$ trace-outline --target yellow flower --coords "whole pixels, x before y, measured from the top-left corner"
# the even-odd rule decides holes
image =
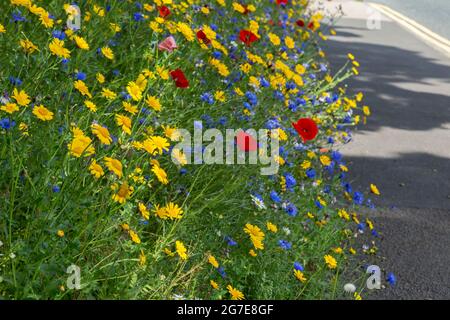
[[[376,195],[380,195],[380,193],[376,185],[372,184],[370,184],[370,189],[372,193]]]
[[[295,43],[293,39],[291,37],[287,36],[286,36],[284,40],[285,44],[289,49],[293,49],[295,47]]]
[[[112,141],[112,139],[109,132],[107,128],[96,123],[95,123],[91,125],[91,127],[92,133],[97,136],[97,137],[101,142],[102,143],[106,145],[110,145]]]
[[[133,115],[135,115],[138,111],[137,107],[126,101],[123,101],[122,104],[123,108],[124,106],[125,111],[126,111],[132,114]]]
[[[273,45],[278,46],[279,46],[281,42],[279,37],[278,36],[278,35],[271,33],[268,34],[269,39]]]
[[[54,113],[49,110],[42,105],[40,105],[34,107],[32,113],[39,119],[43,121],[49,121],[53,119],[53,117]]]
[[[139,211],[144,219],[147,220],[149,219],[149,211],[148,211],[146,206],[142,203],[139,203],[138,206]]]
[[[126,202],[126,200],[130,198],[132,193],[133,193],[134,189],[133,187],[128,185],[128,182],[123,182],[118,189],[117,193],[116,193],[112,195],[112,199],[116,202],[122,204]],[[113,189],[117,189],[117,185],[113,185]]]
[[[140,244],[141,242],[141,241],[138,235],[135,231],[131,230],[130,229],[129,234],[130,236],[132,241],[137,244]]]
[[[80,49],[85,50],[89,50],[89,45],[86,40],[82,37],[78,36],[74,36],[74,41],[75,39],[76,44]]]
[[[112,60],[114,59],[114,54],[112,50],[112,49],[107,46],[106,47],[102,47],[101,50],[102,53],[107,59]]]
[[[156,204],[154,210],[153,208],[153,213],[155,213],[155,215],[162,219],[166,219],[168,218],[167,213],[165,209],[165,207],[160,208],[158,204]]]
[[[159,99],[153,96],[147,96],[147,97],[145,101],[149,107],[150,107],[156,111],[160,111],[161,109],[161,105]]]
[[[0,33],[5,33],[6,31],[5,27],[1,24],[0,25]]]
[[[139,264],[140,266],[144,266],[146,263],[146,257],[143,250],[141,248],[139,258]]]
[[[50,14],[47,12],[43,12],[40,16],[41,23],[47,28],[52,28],[54,24],[54,23],[53,19],[50,18]]]
[[[251,250],[250,248],[249,253],[252,257],[256,257],[257,255],[257,254],[252,248]]]
[[[162,125],[162,128],[164,132],[164,134],[168,139],[173,140],[179,140],[177,139],[181,136],[180,135],[179,131],[175,128],[169,127],[171,126],[166,126]]]
[[[17,104],[21,106],[27,106],[31,101],[29,97],[24,90],[21,90],[20,92],[15,88],[14,87],[12,98],[16,100]]]
[[[74,82],[74,88],[78,90],[83,96],[88,96],[89,98],[93,98],[92,97],[91,93],[90,93],[88,88],[85,83],[81,80],[78,80]]]
[[[248,223],[245,225],[244,232],[246,233],[250,236],[250,240],[251,240],[255,248],[260,250],[264,249],[263,241],[265,236],[264,232],[262,232],[260,228],[254,225]]]
[[[93,159],[89,167],[90,172],[94,177],[98,179],[104,175],[104,172],[102,167],[97,163],[95,159]]]
[[[158,154],[162,154],[163,151],[168,151],[169,143],[166,138],[159,136],[151,136],[143,142],[143,146],[146,151],[152,155]]]
[[[168,184],[167,174],[164,169],[163,169],[157,165],[153,165],[152,170],[152,171],[160,182],[163,184]]]
[[[173,203],[174,202],[169,202],[164,208],[167,216],[172,219],[181,219],[183,212],[183,211],[178,205]]]
[[[21,47],[25,50],[26,53],[30,53],[31,54],[36,51],[39,51],[38,47],[31,42],[30,40],[26,39],[21,39],[20,42]]]
[[[15,112],[19,111],[19,108],[16,103],[7,103],[7,104],[0,107],[0,110],[4,111],[10,114],[14,113]]]
[[[335,258],[330,255],[325,255],[324,258],[326,264],[329,269],[335,269],[337,266],[337,262]]]
[[[188,24],[183,22],[178,22],[177,25],[177,29],[180,33],[184,34],[183,35],[186,39],[187,40],[191,42],[192,41],[195,39],[195,35],[194,33]]]
[[[320,162],[323,164],[321,165],[328,166],[331,164],[331,159],[327,156],[326,155],[322,155],[321,157],[320,155]]]
[[[370,108],[367,106],[363,106],[363,109],[362,109],[365,116],[370,116],[371,114]]]
[[[228,285],[227,288],[231,296],[231,300],[241,300],[245,299],[244,294],[240,291],[234,288],[230,285]]]
[[[213,288],[214,289],[218,289],[219,285],[213,280],[210,280],[210,283]]]
[[[279,230],[278,229],[276,225],[268,221],[266,225],[267,225],[267,229],[272,232],[275,233]]]
[[[171,154],[174,161],[181,166],[183,166],[187,164],[187,159],[185,154],[180,150],[176,148],[174,148]]]
[[[103,74],[99,73],[97,73],[96,76],[97,81],[101,84],[103,84],[105,82],[105,78]]]
[[[301,282],[303,283],[307,280],[303,273],[299,270],[294,269],[294,274],[297,279]]]
[[[215,257],[211,255],[209,255],[208,260],[208,261],[214,268],[218,268],[219,266],[219,264]]]
[[[131,134],[131,128],[132,122],[130,118],[126,116],[118,114],[117,113],[115,117],[117,125],[121,127],[124,132],[129,135]]]
[[[188,256],[187,255],[187,250],[184,245],[181,241],[176,241],[175,247],[176,245],[176,251],[178,255],[179,255],[181,259],[186,260]]]
[[[62,236],[63,238],[65,234],[63,230],[58,230],[57,233],[58,236],[62,238]]]
[[[49,48],[52,54],[57,56],[61,58],[66,58],[66,59],[70,57],[70,50],[64,47],[64,41],[54,38],[50,44],[49,43]]]
[[[122,177],[123,173],[123,168],[122,163],[118,160],[113,158],[107,157],[105,157],[105,163],[108,169],[118,176],[120,178]]]
[[[85,105],[90,111],[95,112],[97,111],[97,107],[92,101],[86,100],[84,103]]]
[[[83,134],[79,134],[81,135],[76,135],[72,141],[68,144],[68,147],[70,154],[76,157],[81,157],[82,154],[86,157],[91,155],[95,153],[95,148],[90,144],[92,144],[92,140],[88,137]]]
[[[141,89],[135,82],[131,81],[132,82],[129,82],[126,88],[131,97],[134,101],[138,101],[142,99],[142,93]]]
[[[118,95],[114,92],[108,89],[104,88],[102,90],[102,97],[103,97],[109,100],[114,100],[117,96]]]

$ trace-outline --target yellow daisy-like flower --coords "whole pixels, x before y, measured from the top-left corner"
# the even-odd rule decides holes
[[[143,142],[143,146],[146,151],[152,155],[158,154],[162,154],[163,151],[168,151],[169,143],[166,138],[159,136],[151,136]]]
[[[321,162],[323,166],[329,166],[331,164],[331,160],[330,157],[326,156],[327,155],[323,155],[321,156],[320,157],[320,162]]]
[[[35,52],[35,51],[39,51],[38,47],[29,40],[27,39],[21,39],[19,42],[21,46],[24,50],[27,53],[31,54]]]
[[[155,175],[159,181],[163,184],[168,184],[169,182],[167,178],[167,174],[164,169],[157,165],[153,165],[151,170]]]
[[[74,38],[75,42],[78,47],[79,48],[83,50],[88,50],[90,49],[89,45],[86,40],[82,37],[78,36],[74,36]]]
[[[142,99],[142,91],[139,85],[138,86],[135,82],[131,81],[132,82],[129,82],[126,88],[131,97],[134,101],[138,101]]]
[[[147,220],[149,219],[149,214],[150,214],[147,208],[143,203],[139,203],[138,206],[139,211],[144,219]]]
[[[112,141],[111,135],[110,134],[107,128],[96,123],[95,123],[91,125],[91,127],[92,133],[97,136],[97,137],[101,142],[102,143],[106,145],[110,145]]]
[[[174,140],[179,140],[177,139],[181,136],[180,135],[179,131],[175,128],[168,126],[161,125],[164,132],[164,135],[169,139],[173,141]]]
[[[234,288],[230,285],[229,286],[228,284],[227,289],[231,296],[231,300],[241,300],[245,299],[244,294],[240,291]]]
[[[30,98],[27,93],[23,90],[19,91],[15,88],[14,88],[12,97],[15,101],[16,99],[17,104],[21,106],[26,106],[31,102]]]
[[[376,195],[380,195],[380,193],[376,185],[374,184],[370,184],[370,189],[372,193]]]
[[[79,134],[81,135],[76,135],[72,141],[68,144],[68,147],[70,154],[76,157],[81,157],[82,155],[86,157],[91,155],[95,153],[95,149],[92,145],[92,139],[88,137],[83,134]]]
[[[95,159],[93,159],[89,167],[90,172],[94,177],[98,179],[104,175],[104,171],[102,167],[97,163]]]
[[[47,28],[52,28],[54,25],[54,20],[50,18],[50,14],[47,12],[40,14],[40,20],[42,24],[43,25]]]
[[[330,255],[325,255],[324,258],[326,264],[329,269],[335,269],[337,266],[337,262],[335,258]]]
[[[260,228],[254,225],[248,223],[245,225],[244,232],[247,233],[250,237],[250,239],[256,249],[263,250],[264,246],[263,242],[265,235]]]
[[[138,112],[138,108],[130,103],[126,101],[124,101],[123,100],[122,105],[125,110],[126,111],[133,115],[134,115]]]
[[[172,154],[172,159],[178,164],[181,166],[183,166],[187,164],[187,160],[186,156],[180,149],[176,148],[175,147],[172,151],[171,156]]]
[[[114,59],[114,54],[112,50],[112,49],[107,46],[106,47],[102,47],[101,50],[102,53],[107,59],[112,60]]]
[[[257,255],[257,254],[252,248],[251,250],[250,248],[249,253],[252,257],[256,257]]]
[[[60,229],[60,230],[57,231],[57,233],[58,237],[62,238],[62,237],[66,236],[65,235],[64,231]]]
[[[299,281],[303,283],[307,280],[303,273],[299,270],[294,269],[294,275]]]
[[[132,122],[130,118],[126,116],[118,114],[117,113],[115,117],[117,125],[121,127],[124,132],[129,135],[131,134],[131,130]]]
[[[83,96],[87,96],[90,98],[92,98],[92,96],[87,86],[84,81],[80,80],[78,80],[74,82],[74,88],[78,90]]]
[[[14,113],[15,112],[19,111],[19,108],[17,104],[15,103],[8,103],[0,107],[0,110],[4,111],[10,114]]]
[[[268,230],[274,233],[276,233],[278,230],[277,226],[269,221],[268,221],[266,225]]]
[[[145,101],[149,107],[150,107],[156,111],[160,111],[161,109],[161,105],[159,99],[153,96],[147,96],[147,97]]]
[[[97,81],[101,84],[103,84],[105,81],[105,76],[103,74],[99,73],[97,73],[96,76]]]
[[[183,211],[178,205],[173,203],[174,202],[169,202],[164,208],[167,216],[171,219],[181,219],[183,212]]]
[[[218,289],[219,287],[219,285],[214,280],[210,280],[210,284],[213,288],[214,289]]]
[[[138,235],[135,231],[131,230],[130,229],[129,234],[130,236],[132,241],[137,244],[140,244],[141,242],[141,241]]]
[[[188,24],[183,22],[178,22],[177,26],[177,30],[181,33],[183,34],[183,35],[186,39],[187,40],[191,42],[192,41],[195,39],[195,35],[194,33]]]
[[[165,207],[161,207],[157,204],[156,204],[154,209],[153,210],[153,214],[154,212],[156,216],[162,219],[166,219],[168,218],[167,213],[165,209]]]
[[[208,261],[214,268],[218,268],[219,266],[219,264],[215,257],[211,255],[209,255],[208,260]]]
[[[175,244],[177,254],[178,254],[181,259],[186,260],[188,257],[187,253],[187,249],[186,248],[182,242],[177,240]]]
[[[102,97],[103,97],[109,100],[114,100],[117,96],[118,95],[114,92],[106,88],[103,88],[102,91]]]
[[[140,266],[144,266],[146,263],[146,257],[143,250],[141,249],[139,257],[139,264]]]
[[[125,203],[131,196],[134,190],[134,188],[133,187],[128,185],[128,182],[123,182],[118,189],[117,193],[116,193],[112,195],[112,199],[116,202],[120,203],[121,204]],[[114,189],[116,189],[116,186],[113,186]]]
[[[86,100],[84,103],[85,105],[90,111],[95,112],[97,111],[97,107],[92,101]]]
[[[66,58],[66,59],[70,57],[70,50],[64,47],[64,41],[60,40],[56,38],[53,38],[52,42],[49,44],[49,48],[52,54],[57,56],[61,58]]]
[[[108,169],[118,176],[120,178],[122,178],[123,172],[123,168],[122,163],[118,160],[113,158],[107,157],[106,156],[104,160]]]
[[[43,121],[49,121],[53,119],[53,117],[54,113],[49,110],[42,105],[40,105],[34,107],[32,113],[39,119]]]
[[[0,33],[5,33],[6,31],[5,27],[1,24],[0,25]]]

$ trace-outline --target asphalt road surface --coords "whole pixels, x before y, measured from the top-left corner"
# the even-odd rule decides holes
[[[376,183],[383,196],[373,199],[378,209],[369,211],[384,239],[379,244],[382,269],[396,274],[397,284],[387,289],[369,293],[369,298],[380,299],[450,299],[450,59],[442,54],[390,19],[383,19],[380,30],[367,29],[367,19],[357,17],[366,10],[360,9],[349,11],[351,18],[343,18],[338,23],[336,36],[327,41],[326,50],[335,73],[345,62],[348,51],[353,53],[361,64],[361,75],[350,81],[349,86],[354,93],[361,91],[365,93],[365,103],[372,108],[372,115],[365,126],[361,126],[354,136],[354,140],[342,150],[350,166],[350,175],[354,186],[366,191],[370,183]],[[450,7],[450,0],[404,1],[402,0],[385,2],[401,2],[442,3]],[[450,24],[450,18],[445,23]]]
[[[450,40],[450,0],[364,0],[367,2],[373,2],[387,5],[391,8],[420,23],[436,33]]]

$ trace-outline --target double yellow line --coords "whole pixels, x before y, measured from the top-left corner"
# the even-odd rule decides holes
[[[450,57],[450,41],[411,19],[392,9],[384,5],[372,3],[369,3],[369,5],[382,13],[393,20],[406,28],[427,42],[434,47],[438,49]]]

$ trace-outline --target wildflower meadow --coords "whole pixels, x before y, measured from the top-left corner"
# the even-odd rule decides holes
[[[351,141],[351,128],[365,122],[371,111],[363,102],[363,94],[352,91],[343,81],[359,74],[359,63],[350,52],[345,66],[330,66],[322,45],[334,31],[320,12],[312,11],[307,0],[259,0],[249,1],[155,0],[146,2],[122,0],[92,0],[71,2],[60,0],[2,0],[0,8],[0,298],[9,299],[362,299],[366,276],[352,240],[361,227],[377,234],[371,221],[358,214],[360,205],[371,206],[368,193],[380,194],[375,185],[367,186],[367,190],[354,190],[347,178],[348,167],[338,148]],[[350,281],[357,285],[355,293],[345,294],[343,286]],[[227,130],[235,130],[236,135],[227,136]]]

